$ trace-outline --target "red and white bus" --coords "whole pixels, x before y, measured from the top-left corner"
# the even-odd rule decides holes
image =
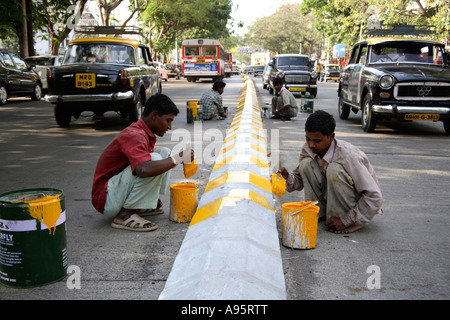
[[[227,58],[225,51],[223,47],[218,40],[206,39],[191,39],[182,41],[182,74],[189,82],[198,80],[201,78],[212,78],[213,81],[224,78],[225,74],[225,62]]]
[[[233,69],[232,62],[232,53],[230,52],[226,52],[227,60],[226,58],[225,65],[225,77],[229,78],[232,74]]]

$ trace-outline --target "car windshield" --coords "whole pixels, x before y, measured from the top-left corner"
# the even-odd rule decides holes
[[[330,71],[337,71],[339,70],[339,66],[326,66],[326,69]]]
[[[81,44],[73,44],[69,46],[64,58],[63,64],[86,63],[107,63],[130,64],[135,64],[133,49],[129,46],[125,45],[104,43],[83,43]]]
[[[55,62],[56,57],[29,57],[24,59],[29,65],[44,66],[53,66]]]
[[[404,41],[399,41],[395,42],[388,42],[379,44],[372,46],[370,53],[370,63],[414,63],[437,64],[443,64],[444,56],[442,47],[436,44],[424,42]]]
[[[292,66],[294,65],[299,66],[297,65],[304,66],[308,66],[310,62],[308,57],[301,57],[291,56],[289,57],[279,57],[278,60],[278,66]]]
[[[263,71],[264,70],[264,66],[257,66],[253,68],[257,71]]]

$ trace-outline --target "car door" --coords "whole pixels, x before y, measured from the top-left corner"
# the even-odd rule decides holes
[[[359,46],[358,52],[356,57],[356,61],[351,70],[350,75],[350,80],[351,85],[349,87],[349,100],[356,105],[360,106],[361,102],[362,83],[361,77],[366,63],[367,55],[367,43],[363,41]]]
[[[13,94],[19,91],[20,91],[21,86],[20,75],[18,70],[17,70],[13,60],[9,53],[5,51],[0,52],[0,53],[2,60],[2,64],[5,70],[4,73],[5,80],[7,84],[10,94]]]
[[[149,48],[147,47],[143,47],[147,58],[147,62],[148,72],[150,79],[151,89],[151,93],[152,95],[157,93],[158,92],[159,82],[159,74],[157,69],[153,64]]]
[[[154,88],[154,82],[151,75],[152,70],[150,65],[148,64],[149,60],[148,59],[148,55],[144,46],[140,46],[137,48],[138,52],[138,60],[140,71],[140,77],[144,84],[145,89],[146,93],[146,101],[153,91],[154,92],[155,92],[153,86]]]
[[[18,55],[14,53],[9,53],[15,65],[15,68],[13,72],[14,76],[14,80],[17,84],[16,93],[25,93],[33,91],[36,80],[32,73],[29,69],[27,64]]]
[[[355,106],[358,106],[360,98],[360,93],[361,89],[360,80],[365,61],[367,54],[367,42],[363,42],[355,45],[352,50],[349,61],[348,66],[341,70],[341,85],[342,97],[345,102],[348,102]]]

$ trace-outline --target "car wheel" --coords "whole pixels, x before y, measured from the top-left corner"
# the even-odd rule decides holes
[[[345,120],[347,120],[349,116],[350,112],[350,106],[343,102],[342,93],[343,95],[342,90],[339,94],[338,107],[338,111],[340,119]]]
[[[142,100],[140,93],[136,102],[130,106],[129,114],[129,118],[130,122],[137,122],[140,118],[142,114],[143,111]]]
[[[40,101],[42,97],[42,90],[41,86],[37,83],[34,88],[33,93],[31,95],[31,99],[34,101]]]
[[[377,118],[373,113],[372,110],[372,100],[369,94],[366,94],[364,98],[362,112],[362,127],[365,132],[373,132],[376,126]]]
[[[65,108],[63,104],[56,104],[54,110],[55,118],[58,125],[62,127],[68,127],[70,123],[71,118],[71,114],[67,108]]]
[[[0,105],[5,105],[7,102],[8,94],[6,88],[3,84],[0,84]]]

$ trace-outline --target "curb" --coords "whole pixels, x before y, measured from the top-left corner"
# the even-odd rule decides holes
[[[285,284],[270,178],[265,139],[260,110],[253,81],[246,77],[245,87],[237,110],[226,136],[205,190],[201,198],[168,278],[164,289],[159,296],[159,300],[252,300],[256,299],[271,300],[286,300]]]

